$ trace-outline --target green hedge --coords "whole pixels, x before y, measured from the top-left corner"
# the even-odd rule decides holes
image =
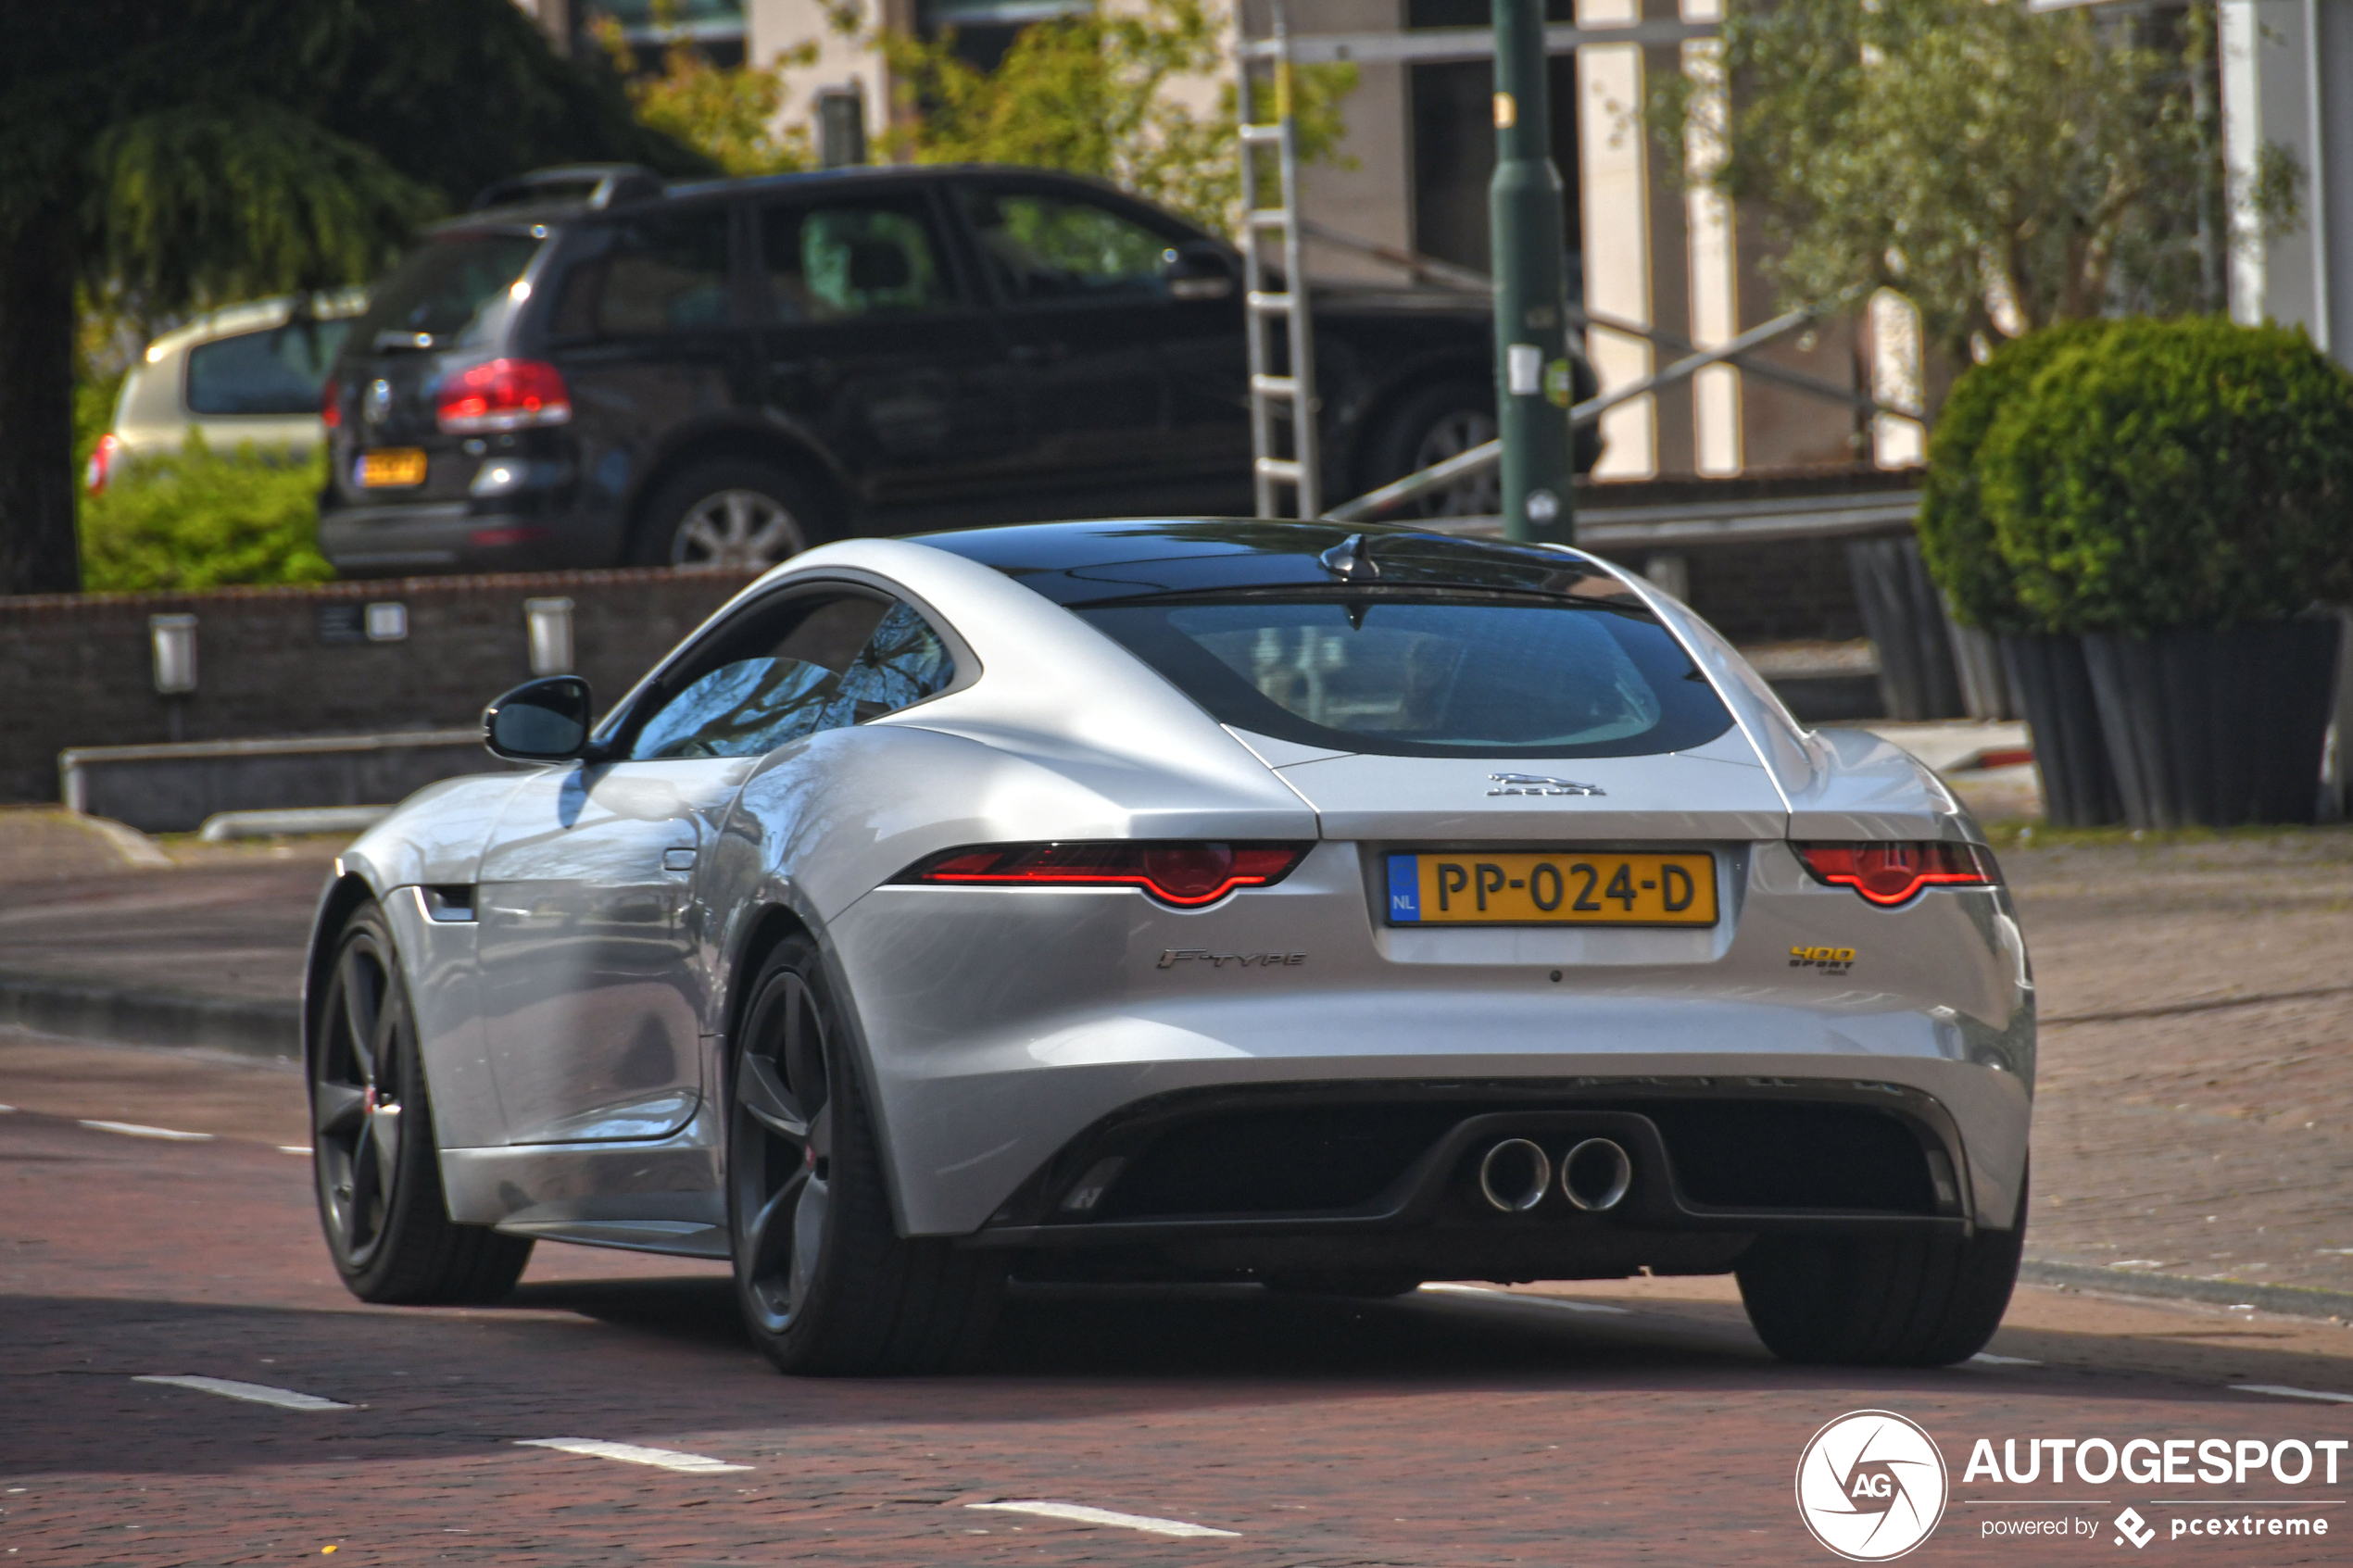
[[[1953,396],[1965,417],[1931,456],[1936,502],[1922,514],[1923,549],[1939,582],[1967,621],[1998,630],[2139,634],[2280,620],[2318,601],[2353,598],[2353,377],[2318,351],[2300,329],[2241,327],[2213,317],[2091,324],[2023,339],[1964,379]]]
[[[285,451],[263,452],[245,445],[227,454],[213,451],[193,435],[181,454],[145,459],[120,471],[101,495],[82,499],[80,522],[84,587],[90,591],[193,590],[229,585],[316,582],[333,578],[333,570],[316,548],[317,498],[324,480],[320,459],[292,460]]]
[[[2108,333],[2117,323],[2095,320],[2061,325],[2002,344],[1984,363],[1971,367],[1956,382],[1935,420],[1929,443],[1921,508],[1916,523],[1922,555],[1931,573],[1944,592],[1954,619],[1964,625],[1997,633],[2032,631],[2029,615],[2019,604],[2014,576],[1997,548],[1994,521],[1982,506],[1977,456],[2001,411],[2023,394],[2057,352]]]

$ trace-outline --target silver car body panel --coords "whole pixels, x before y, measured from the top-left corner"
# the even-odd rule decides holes
[[[1720,636],[1637,577],[1624,579],[1687,646],[1734,717],[1734,728],[1684,753],[1541,764],[1332,752],[1227,728],[1088,621],[991,567],[914,541],[862,540],[821,546],[770,572],[714,616],[800,584],[855,583],[904,597],[950,637],[961,675],[945,694],[851,728],[823,732],[680,787],[676,764],[616,763],[434,786],[354,844],[343,866],[384,899],[417,883],[562,882],[607,874],[567,855],[598,822],[612,855],[692,848],[661,931],[662,1017],[662,1068],[561,1100],[520,1088],[598,1071],[573,1030],[507,1030],[480,965],[484,922],[433,922],[422,900],[395,927],[425,1035],[452,1213],[551,1237],[708,1254],[710,1236],[661,1228],[724,1223],[719,1166],[728,1013],[749,943],[779,910],[814,935],[840,990],[870,1087],[900,1224],[910,1234],[969,1235],[1089,1124],[1152,1095],[1218,1086],[1478,1080],[1598,1089],[1622,1083],[1818,1085],[1849,1097],[1893,1085],[1933,1098],[1958,1129],[1966,1219],[2007,1228],[2021,1193],[2034,1062],[2032,985],[2013,906],[2001,888],[1935,888],[1892,910],[1810,877],[1791,840],[1982,840],[1976,824],[1924,767],[1869,734],[1805,731]],[[1716,859],[1722,918],[1706,929],[1389,926],[1382,918],[1381,853],[1445,844],[1703,850]],[[1129,889],[900,885],[892,879],[932,854],[968,845],[1123,838],[1293,841],[1315,847],[1282,883],[1179,910]],[[511,945],[497,956],[510,1019],[535,1006],[573,1018],[611,954],[550,962]],[[1532,768],[1597,787],[1593,795],[1492,795],[1490,774]],[[1853,950],[1843,967],[1803,959],[1818,948]],[[593,897],[563,889],[576,924]]]

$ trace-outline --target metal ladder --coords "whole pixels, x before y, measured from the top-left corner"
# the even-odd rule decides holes
[[[1289,485],[1294,493],[1295,516],[1311,519],[1322,515],[1313,331],[1302,251],[1302,225],[1299,214],[1299,165],[1290,38],[1282,7],[1275,7],[1273,38],[1253,43],[1246,39],[1239,4],[1236,5],[1238,150],[1243,203],[1242,250],[1255,508],[1259,517],[1283,516],[1277,504],[1277,487]],[[1278,174],[1280,207],[1258,207],[1261,149],[1274,149]],[[1254,123],[1256,65],[1271,65],[1275,119],[1271,123]],[[1269,292],[1261,245],[1268,232],[1280,232],[1283,292]],[[1275,316],[1285,319],[1289,375],[1275,374],[1267,322]],[[1290,457],[1278,455],[1277,403],[1290,419]]]

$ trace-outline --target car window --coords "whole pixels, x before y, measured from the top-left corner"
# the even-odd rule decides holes
[[[191,412],[206,415],[314,415],[319,412],[325,373],[351,327],[348,320],[295,321],[273,329],[238,334],[192,347],[186,361],[186,405]]]
[[[943,308],[955,301],[924,200],[915,196],[853,204],[773,206],[762,213],[760,227],[762,265],[777,318],[786,321],[819,321]]]
[[[371,345],[379,332],[387,331],[462,339],[479,323],[485,307],[507,294],[526,270],[545,241],[522,234],[467,234],[436,238],[413,252],[371,291],[371,305],[355,328],[360,344]]]
[[[1176,238],[1148,228],[1129,217],[1091,202],[1061,194],[967,190],[960,194],[1000,295],[1011,303],[1090,298],[1135,299],[1164,295],[1164,263]]]
[[[933,629],[910,606],[861,596],[795,599],[784,605],[755,607],[712,638],[707,650],[682,673],[683,683],[638,729],[625,752],[631,760],[759,756],[812,734],[878,718],[941,691],[954,680],[954,661]]]
[[[650,214],[606,227],[602,253],[574,265],[566,276],[555,315],[554,330],[561,335],[625,338],[727,326],[731,319],[729,210],[722,206]]]
[[[1085,607],[1083,617],[1147,661],[1221,721],[1250,731],[1343,751],[1410,756],[1574,757],[1646,755],[1698,746],[1729,729],[1731,716],[1675,637],[1645,610],[1562,600],[1303,595]]]

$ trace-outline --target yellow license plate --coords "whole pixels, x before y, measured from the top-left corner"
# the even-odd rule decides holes
[[[1673,925],[1711,925],[1718,920],[1714,859],[1706,854],[1436,852],[1389,856],[1389,922],[1393,925],[1426,923]]]
[[[420,448],[370,450],[362,455],[359,478],[362,487],[410,487],[424,483],[427,470],[427,455]]]

